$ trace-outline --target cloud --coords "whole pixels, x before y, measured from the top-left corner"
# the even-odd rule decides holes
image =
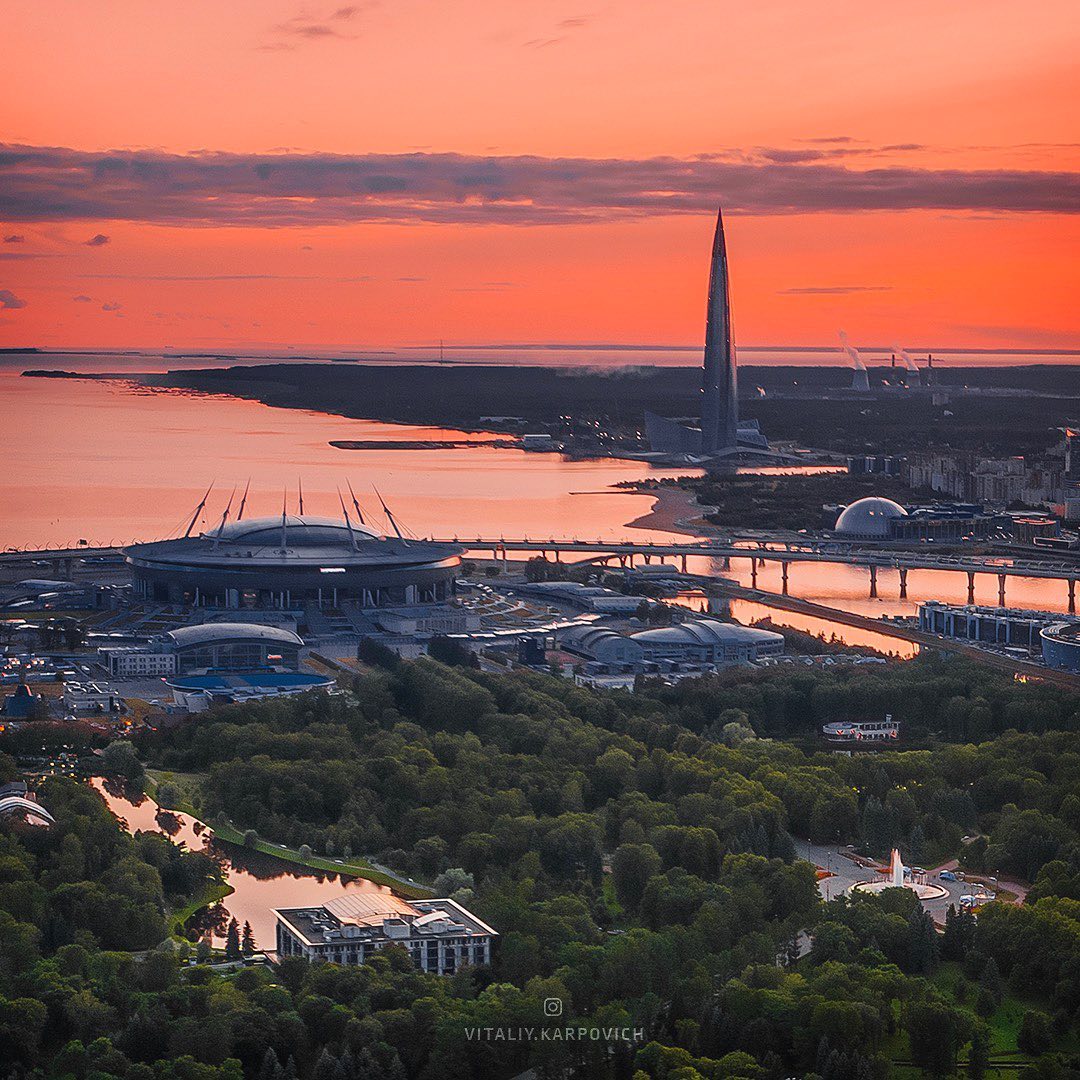
[[[20,244],[25,242],[25,236],[20,234],[11,234],[3,237],[3,242],[7,244]]]
[[[105,245],[110,242],[110,237],[101,233],[99,233],[84,241],[84,245],[87,246],[96,247]]]
[[[351,22],[362,10],[376,6],[373,2],[363,4],[339,7],[323,18],[316,18],[306,14],[300,14],[274,27],[272,32],[278,39],[261,44],[258,48],[263,51],[288,51],[294,49],[298,41],[316,41],[322,39],[352,39],[357,35],[343,32],[342,25]]]
[[[80,294],[73,297],[73,302],[80,303],[88,303],[92,302],[92,298],[84,294]]]
[[[280,227],[379,222],[430,222],[463,224],[556,225],[654,216],[714,213],[718,202],[731,214],[774,215],[916,210],[1070,214],[1080,212],[1080,172],[1007,169],[851,168],[837,161],[776,161],[733,154],[696,158],[602,159],[436,153],[341,155],[317,153],[241,154],[208,151],[183,155],[152,151],[97,152],[0,144],[0,202],[9,221],[134,221],[183,225]]]
[[[263,273],[241,274],[173,275],[107,273],[76,274],[77,278],[85,280],[128,280],[185,283],[231,281],[268,281],[272,280],[295,281],[313,281],[360,282],[373,280],[373,276],[365,275],[329,277],[324,275],[300,275]]]
[[[120,310],[122,306],[119,302],[104,302],[101,306],[101,310],[105,312],[115,312]]]
[[[8,289],[0,289],[0,309],[20,309],[27,306],[26,301],[18,297]]]
[[[846,295],[858,293],[878,292],[891,291],[892,286],[811,286],[809,287],[797,287],[779,290],[776,295]]]

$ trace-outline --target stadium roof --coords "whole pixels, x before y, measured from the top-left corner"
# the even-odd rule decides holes
[[[178,647],[188,647],[230,641],[260,641],[301,646],[305,643],[295,632],[276,627],[257,623],[223,622],[213,622],[178,628],[166,633],[165,637]]]
[[[641,631],[630,636],[633,640],[646,644],[668,643],[675,644],[689,643],[709,646],[720,644],[740,642],[751,644],[771,640],[783,640],[782,635],[773,632],[710,619],[695,619],[671,626]]]
[[[369,527],[352,522],[352,538],[343,520],[319,517],[288,515],[283,520],[288,547],[326,546],[340,543],[350,547],[354,537],[357,542],[377,540],[380,535]],[[273,545],[280,548],[283,528],[282,517],[264,517],[232,522],[219,529],[212,529],[202,534],[207,539],[254,546]]]

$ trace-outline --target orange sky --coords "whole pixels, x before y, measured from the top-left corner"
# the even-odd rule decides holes
[[[842,325],[856,342],[914,342],[941,347],[1080,348],[1077,110],[1079,26],[1073,3],[911,2],[901,5],[626,1],[611,3],[385,0],[381,3],[192,2],[168,6],[114,2],[24,6],[6,13],[0,101],[0,345],[107,348],[360,347],[451,342],[607,341],[694,344],[702,339],[711,204],[726,204],[737,335],[743,344],[829,343]]]

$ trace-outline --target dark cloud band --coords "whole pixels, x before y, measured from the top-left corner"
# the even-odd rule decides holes
[[[770,215],[925,209],[950,211],[1075,213],[1080,211],[1080,173],[1059,171],[989,170],[936,170],[901,167],[856,170],[834,163],[777,160],[764,156],[746,160],[652,158],[636,160],[433,154],[372,155],[200,153],[181,155],[145,151],[85,152],[59,148],[0,145],[0,203],[7,221],[141,221],[168,224],[278,227],[373,221],[415,221],[523,225],[563,224],[629,217],[713,212],[719,200],[729,213]]]

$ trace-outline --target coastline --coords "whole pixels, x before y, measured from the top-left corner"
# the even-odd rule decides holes
[[[653,496],[655,500],[649,512],[627,523],[627,528],[665,532],[696,537],[706,536],[714,531],[712,526],[703,519],[707,508],[698,503],[693,493],[673,485],[656,485],[647,481],[628,486],[629,490]]]

